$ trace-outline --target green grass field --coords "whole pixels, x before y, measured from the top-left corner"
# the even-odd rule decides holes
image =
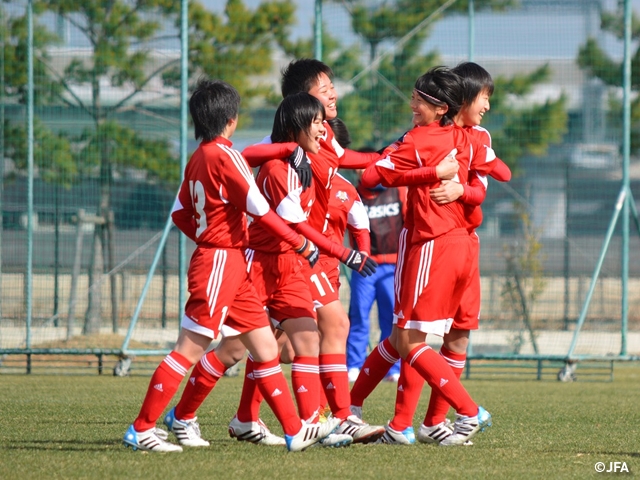
[[[123,378],[104,376],[0,375],[0,479],[11,479],[146,478],[307,479],[431,478],[436,479],[480,478],[531,479],[594,478],[614,474],[595,472],[595,463],[625,462],[630,475],[640,474],[640,365],[616,364],[613,381],[585,381],[566,384],[551,380],[536,381],[520,377],[468,380],[464,383],[475,399],[493,413],[494,426],[476,436],[474,446],[446,448],[420,444],[406,447],[381,445],[357,445],[340,449],[313,448],[301,453],[288,453],[285,448],[263,447],[235,441],[227,436],[227,426],[234,413],[242,382],[240,377],[222,379],[199,413],[203,436],[213,444],[208,449],[188,449],[178,454],[147,454],[123,448],[121,439],[128,425],[136,415],[149,379],[146,375]],[[384,382],[364,405],[365,419],[372,423],[384,424],[392,416],[396,385]],[[263,417],[275,433],[281,431],[271,412],[264,406]],[[429,390],[425,389],[414,426],[418,426],[422,418]]]

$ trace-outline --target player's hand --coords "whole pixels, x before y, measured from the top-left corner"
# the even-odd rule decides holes
[[[438,177],[442,180],[451,180],[457,175],[458,171],[459,165],[455,157],[455,149],[436,166],[436,173]]]
[[[298,254],[304,257],[309,263],[312,268],[317,262],[319,258],[319,251],[315,244],[306,238],[301,235],[302,244],[299,248],[295,250]]]
[[[345,256],[341,261],[349,268],[356,271],[365,277],[373,275],[377,268],[378,264],[364,253],[354,250],[348,250]]]
[[[430,189],[430,196],[433,201],[438,204],[441,205],[453,202],[462,196],[464,192],[464,186],[457,182],[448,180],[443,180],[439,188]]]
[[[296,171],[301,185],[304,191],[311,185],[312,177],[311,163],[303,149],[298,145],[293,152],[288,158],[288,161],[291,167]]]

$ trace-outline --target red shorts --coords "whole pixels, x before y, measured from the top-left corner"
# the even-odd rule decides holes
[[[306,317],[316,318],[313,302],[306,279],[302,272],[303,261],[300,256],[292,252],[281,254],[265,253],[246,249],[248,254],[251,277],[261,303],[268,308],[269,316],[278,323],[286,319]]]
[[[240,249],[230,249],[197,247],[192,256],[188,272],[188,287],[190,296],[185,305],[185,313],[181,323],[181,327],[213,339],[221,333],[225,336],[233,336],[266,326],[270,326],[269,321],[248,274],[246,258]]]
[[[313,268],[307,263],[303,263],[303,272],[308,284],[315,308],[319,308],[339,299],[339,289],[340,285],[339,278],[340,273],[339,268],[339,261],[331,257],[321,255],[319,260]]]
[[[455,315],[452,328],[463,330],[477,330],[479,326],[479,319],[481,304],[481,290],[479,266],[479,257],[480,243],[477,235],[474,231],[470,236],[471,244],[469,263],[470,270],[469,282],[462,296],[459,307]]]
[[[410,250],[409,243],[411,237],[411,233],[407,228],[403,228],[400,233],[398,243],[398,250],[395,274],[394,275],[394,323],[396,323],[398,313],[400,312],[400,302],[402,287],[404,283],[403,281],[404,267],[406,263],[408,254]]]
[[[431,241],[411,246],[405,260],[400,302],[400,310],[397,316],[398,328],[413,329],[442,336],[449,331],[464,291],[468,284],[469,274],[470,239],[467,230],[461,228],[452,231]]]

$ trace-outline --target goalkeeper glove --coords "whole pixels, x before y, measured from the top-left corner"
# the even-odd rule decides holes
[[[295,252],[304,257],[309,263],[312,268],[317,262],[319,258],[319,251],[315,244],[306,238],[300,235],[301,240],[303,241],[301,246],[296,249]]]
[[[347,267],[358,272],[365,277],[370,276],[374,274],[378,266],[376,262],[363,253],[355,250],[348,250],[345,258],[341,260]]]
[[[288,161],[291,167],[296,171],[301,185],[304,191],[311,185],[312,177],[311,162],[301,147],[297,146],[293,152],[288,158]]]

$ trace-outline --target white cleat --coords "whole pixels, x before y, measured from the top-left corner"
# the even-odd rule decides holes
[[[452,434],[440,442],[440,446],[446,446],[469,445],[472,437],[477,433],[484,430],[492,425],[492,416],[483,407],[479,406],[477,415],[472,417],[457,415],[456,420],[453,425],[453,430]]]
[[[366,423],[356,416],[351,414],[345,421],[344,419],[336,431],[338,433],[350,435],[353,439],[353,443],[362,443],[364,444],[374,442],[380,438],[385,432],[385,426],[373,426]]]
[[[189,420],[178,420],[175,416],[175,408],[167,413],[164,419],[164,423],[167,427],[177,438],[180,444],[184,446],[195,447],[206,447],[210,446],[210,443],[202,438],[199,425],[197,421],[197,416]]]
[[[302,420],[302,426],[299,432],[293,436],[285,435],[286,444],[289,451],[302,451],[311,446],[317,443],[335,431],[339,423],[339,419],[331,418],[323,423],[318,422],[313,424],[306,423]]]
[[[127,447],[131,447],[134,451],[138,450],[161,453],[172,452],[182,452],[182,447],[167,442],[168,434],[163,430],[155,428],[142,432],[137,432],[131,424],[123,439],[123,444]]]
[[[413,427],[411,425],[402,431],[398,431],[394,429],[388,424],[385,428],[385,433],[377,440],[376,444],[404,445],[411,445],[415,443],[416,439]]]
[[[312,446],[315,447],[334,447],[332,448],[345,447],[350,445],[353,443],[353,439],[350,435],[334,433],[331,433]]]
[[[428,427],[423,424],[420,426],[417,437],[418,441],[422,443],[433,444],[439,444],[453,433],[453,425],[447,418],[446,420],[434,426]]]
[[[246,441],[251,443],[269,446],[282,446],[286,445],[285,439],[270,432],[267,426],[259,418],[257,422],[241,422],[235,415],[229,425],[228,431],[230,436],[237,439],[239,441]]]

